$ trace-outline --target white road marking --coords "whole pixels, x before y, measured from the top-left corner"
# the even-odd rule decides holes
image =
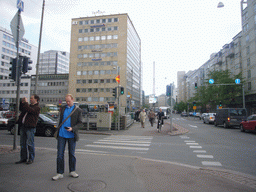
[[[198,127],[193,125],[187,124],[190,126],[194,128],[198,128]]]
[[[204,150],[195,150],[192,152],[197,153],[206,153],[206,151]]]
[[[187,136],[180,136],[180,138],[185,139],[189,139],[189,137]]]
[[[213,158],[213,156],[211,155],[197,155],[198,158]]]
[[[149,148],[144,148],[132,147],[128,147],[114,146],[99,145],[86,145],[86,147],[90,147],[103,148],[119,149],[136,150],[149,150]]]
[[[195,142],[196,141],[187,140],[183,141],[189,143]]]
[[[130,143],[116,142],[94,142],[92,143],[100,144],[115,145],[120,145],[135,146],[139,146],[144,147],[142,146],[147,147],[151,146],[149,145],[151,144],[142,144]]]
[[[202,148],[202,146],[188,146],[191,148]]]
[[[186,145],[200,145],[197,143],[186,143]]]
[[[219,162],[207,161],[202,161],[202,165],[211,166],[221,166],[223,165]]]

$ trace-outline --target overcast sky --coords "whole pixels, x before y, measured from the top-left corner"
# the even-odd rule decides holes
[[[49,50],[57,50],[70,52],[71,19],[80,17],[93,16],[93,12],[99,11],[104,11],[106,15],[112,14],[127,13],[132,21],[141,39],[141,45],[143,69],[143,88],[146,95],[153,93],[153,63],[155,60],[156,68],[155,72],[156,80],[156,96],[166,92],[166,85],[173,82],[177,85],[177,71],[186,71],[197,69],[209,59],[211,54],[220,50],[224,44],[231,42],[233,37],[241,31],[241,21],[240,0],[223,0],[224,8],[217,8],[219,0],[185,0],[181,1],[167,0],[92,0],[45,0],[45,9],[43,27],[41,52]],[[38,46],[42,8],[43,0],[23,0],[26,9],[22,13],[22,18],[25,29],[25,33],[24,38],[28,39],[31,44]],[[10,23],[17,11],[16,4],[18,0],[0,0],[0,26],[10,30]]]

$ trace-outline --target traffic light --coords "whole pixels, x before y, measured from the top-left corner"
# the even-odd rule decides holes
[[[112,91],[113,94],[112,94],[116,99],[117,95],[116,92],[117,94],[116,89],[118,88],[113,88]]]
[[[166,96],[171,96],[171,85],[167,85],[166,88]]]
[[[194,100],[193,105],[194,106],[196,106],[196,102]]]
[[[32,70],[32,67],[28,65],[31,64],[32,64],[32,60],[29,60],[31,59],[25,56],[23,58],[22,73],[24,74],[28,72],[28,70]]]
[[[222,106],[222,102],[220,100],[219,105],[221,108]]]
[[[195,88],[199,88],[197,86],[197,83],[195,83]]]
[[[124,87],[120,87],[120,94],[123,95],[124,93]]]
[[[8,69],[10,70],[9,79],[14,79],[12,80],[16,81],[16,72],[17,58],[12,58],[10,63],[12,66]]]

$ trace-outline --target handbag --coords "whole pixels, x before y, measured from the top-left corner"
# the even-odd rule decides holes
[[[63,122],[62,120],[62,122],[58,127],[54,134],[54,136],[57,140],[58,136],[58,133],[60,128],[69,117],[76,111],[77,107],[75,105],[75,108]]]

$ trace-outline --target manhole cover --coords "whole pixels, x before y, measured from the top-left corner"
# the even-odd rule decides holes
[[[73,192],[96,192],[106,187],[106,183],[102,182],[104,181],[96,180],[86,180],[84,181],[80,181],[71,183],[68,185],[68,189],[72,191]]]

